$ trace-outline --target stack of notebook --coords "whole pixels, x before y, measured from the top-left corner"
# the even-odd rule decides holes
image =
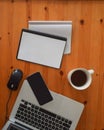
[[[27,29],[22,29],[19,46],[18,48],[17,59],[18,59],[34,63],[38,63],[39,64],[44,65],[55,68],[60,68],[62,61],[63,54],[67,54],[71,52],[71,37],[72,25],[70,21],[64,22],[61,21],[57,22],[58,21],[51,22],[53,21],[47,22],[42,22],[36,21],[38,22],[30,21],[29,22],[29,28]]]

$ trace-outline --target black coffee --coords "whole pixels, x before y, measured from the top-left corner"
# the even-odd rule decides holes
[[[83,86],[86,82],[87,81],[87,77],[85,73],[81,70],[77,70],[72,74],[71,79],[71,81],[74,85],[79,87]]]

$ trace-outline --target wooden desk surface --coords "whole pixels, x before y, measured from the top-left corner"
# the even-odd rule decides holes
[[[4,0],[0,2],[0,54],[1,52],[0,61],[0,129],[1,129],[5,120],[6,105],[9,94],[9,90],[6,86],[10,75],[13,69],[18,68],[24,71],[24,75],[22,81],[30,74],[34,72],[40,71],[42,74],[49,88],[50,89],[74,99],[85,104],[85,108],[78,125],[76,130],[104,130],[104,1],[94,0],[89,1],[85,0],[43,0]],[[28,20],[70,20],[73,22],[72,45],[72,51],[70,55],[64,55],[62,65],[60,69],[55,69],[47,67],[41,65],[33,64],[17,60],[16,57],[20,34],[22,28],[27,28]],[[95,71],[93,77],[93,81],[91,85],[88,89],[82,91],[78,91],[72,88],[69,84],[67,80],[67,73],[72,69],[77,67],[83,67],[89,69],[94,69]],[[17,91],[13,92],[11,99],[9,103],[8,117],[12,108],[21,85],[20,85]]]

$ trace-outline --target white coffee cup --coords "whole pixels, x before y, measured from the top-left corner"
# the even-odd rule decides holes
[[[74,69],[70,71],[69,70],[68,76],[68,80],[71,86],[76,89],[79,90],[83,90],[87,88],[91,85],[92,81],[92,75],[94,72],[94,70],[92,69],[88,70],[84,68],[77,68],[75,69]]]

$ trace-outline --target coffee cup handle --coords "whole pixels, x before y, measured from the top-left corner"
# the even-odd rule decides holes
[[[95,73],[94,72],[94,71],[95,70],[91,69],[87,71],[91,74]]]

